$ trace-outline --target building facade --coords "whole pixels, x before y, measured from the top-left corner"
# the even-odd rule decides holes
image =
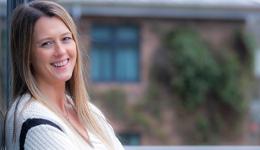
[[[58,1],[67,8],[73,17],[77,24],[83,49],[88,53],[84,57],[88,63],[89,77],[90,86],[89,91],[94,103],[100,106],[107,115],[112,125],[125,143],[134,145],[143,144],[170,144],[185,144],[178,134],[178,123],[175,124],[176,119],[174,115],[169,115],[172,110],[167,110],[163,112],[164,116],[160,123],[156,122],[152,119],[149,120],[137,118],[141,123],[148,122],[154,130],[161,128],[159,132],[146,132],[145,125],[141,127],[131,122],[124,122],[124,119],[120,120],[120,117],[128,117],[133,115],[116,116],[123,111],[116,111],[122,109],[123,105],[117,105],[118,101],[109,101],[114,98],[122,99],[128,105],[122,110],[132,111],[126,108],[143,102],[141,102],[147,90],[150,86],[151,78],[151,69],[153,66],[153,62],[161,57],[160,52],[165,48],[164,43],[164,39],[167,34],[179,28],[184,27],[190,28],[199,33],[203,40],[207,42],[216,51],[224,49],[232,49],[236,32],[248,30],[248,26],[253,32],[259,30],[255,26],[255,16],[259,15],[260,5],[257,1],[238,1],[234,3],[223,1],[204,1],[198,2],[194,0],[184,1],[169,0],[159,1],[145,0],[141,1],[129,0],[81,0],[75,1],[63,0]],[[242,138],[231,140],[225,144],[251,144],[248,140],[246,132]],[[1,40],[1,44],[2,50],[5,49],[5,33],[3,30]],[[4,29],[5,22],[3,18],[0,23],[0,29]],[[6,5],[2,0],[0,6]],[[102,101],[108,101],[108,103],[103,104]],[[3,17],[5,12],[0,12]],[[115,111],[109,111],[109,109],[114,109]]]

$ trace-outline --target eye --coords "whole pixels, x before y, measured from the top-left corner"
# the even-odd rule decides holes
[[[62,41],[67,42],[71,40],[73,38],[69,36],[67,36],[63,38]]]
[[[44,48],[47,48],[51,46],[54,42],[52,41],[45,41],[47,42],[43,42],[40,46]]]

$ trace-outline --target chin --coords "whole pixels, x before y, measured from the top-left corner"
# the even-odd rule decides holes
[[[67,76],[62,76],[58,77],[58,80],[66,82],[67,81],[71,79],[72,75],[65,75]]]

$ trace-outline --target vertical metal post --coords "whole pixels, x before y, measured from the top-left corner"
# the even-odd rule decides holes
[[[5,58],[3,63],[4,75],[3,79],[4,89],[3,93],[5,102],[5,107],[3,108],[7,109],[10,103],[11,91],[11,74],[10,51],[9,39],[10,27],[10,23],[13,10],[20,4],[24,3],[26,1],[24,0],[7,0],[7,35],[7,47],[4,53]]]

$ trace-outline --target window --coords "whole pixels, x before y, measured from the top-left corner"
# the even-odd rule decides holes
[[[141,135],[139,133],[131,132],[125,132],[127,133],[122,133],[118,135],[118,137],[120,141],[123,145],[140,145],[141,143]]]
[[[123,82],[134,82],[139,80],[139,31],[137,26],[131,25],[110,25],[94,24],[91,30],[91,50],[90,54],[91,72],[90,74],[93,81],[102,82],[110,81]]]

